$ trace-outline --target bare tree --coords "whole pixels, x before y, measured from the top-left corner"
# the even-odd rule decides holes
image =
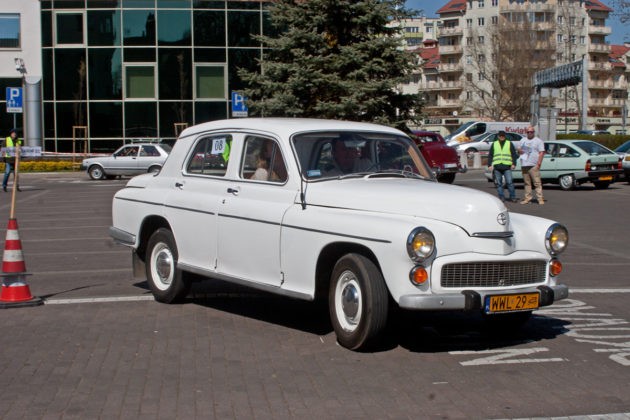
[[[630,21],[630,0],[611,0],[612,6],[615,10],[615,13],[619,18],[622,23],[626,23]]]
[[[557,34],[562,35],[562,43],[557,45],[557,65],[567,64],[582,58],[577,56],[578,50],[578,38],[580,35],[582,26],[582,17],[578,15],[583,9],[579,9],[579,0],[565,0],[558,3]],[[579,94],[579,85],[574,85],[564,89],[564,97],[567,108],[573,109],[577,116],[578,120],[578,127],[582,126],[581,121],[582,117],[581,108],[581,98]],[[565,121],[569,117],[565,114]]]
[[[551,31],[536,31],[536,23],[529,21],[526,13],[512,13],[509,17],[501,16],[498,23],[487,27],[483,31],[471,30],[468,34],[468,52],[465,58],[467,97],[464,101],[464,106],[496,121],[506,120],[529,121],[530,99],[532,92],[532,77],[535,72],[553,66],[554,44]]]

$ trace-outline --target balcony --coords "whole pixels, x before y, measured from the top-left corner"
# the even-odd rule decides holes
[[[459,36],[463,35],[463,28],[459,26],[454,26],[456,27],[441,27],[438,32],[438,36]]]
[[[460,44],[456,45],[440,45],[439,47],[439,51],[440,55],[455,54],[461,54],[462,52],[462,46],[463,45]]]
[[[455,72],[459,72],[463,71],[463,68],[461,63],[457,62],[458,63],[443,63],[439,64],[439,71],[442,73]]]
[[[610,35],[611,33],[611,27],[609,26],[597,25],[589,25],[588,28],[588,33],[590,34],[605,35]]]
[[[433,81],[421,83],[419,87],[420,90],[458,90],[463,88],[463,83],[459,80],[455,81]]]
[[[523,3],[509,3],[501,6],[502,10],[513,12],[556,12],[556,4],[532,3],[527,4]]]
[[[622,107],[626,103],[626,99],[618,98],[591,98],[588,102],[589,107],[597,106],[604,107]]]
[[[611,63],[607,62],[590,62],[589,60],[588,65],[588,70],[595,71],[610,71],[612,68]]]
[[[611,45],[609,44],[595,43],[591,43],[588,47],[588,52],[593,53],[601,53],[610,54],[611,52]]]
[[[556,26],[554,22],[534,22],[532,25],[532,29],[536,31],[554,31],[556,30]]]
[[[614,86],[614,82],[611,80],[589,80],[588,83],[588,87],[594,89],[612,89]]]

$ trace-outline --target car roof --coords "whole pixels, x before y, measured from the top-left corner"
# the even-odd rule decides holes
[[[236,118],[208,122],[200,124],[187,128],[181,133],[180,138],[191,136],[207,131],[229,129],[247,129],[267,131],[283,135],[287,137],[296,133],[312,131],[375,131],[406,135],[401,131],[390,127],[369,123],[319,119],[297,118]]]

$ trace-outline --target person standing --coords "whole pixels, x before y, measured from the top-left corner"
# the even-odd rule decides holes
[[[5,163],[5,172],[2,185],[4,191],[7,192],[7,188],[8,182],[11,172],[14,172],[14,179],[15,181],[15,164],[16,159],[15,157],[15,153],[10,157],[8,151],[5,151],[4,161]],[[8,137],[6,137],[4,147],[8,148],[12,147],[16,147],[18,144],[22,146],[22,140],[17,138],[17,131],[14,127],[13,129],[11,129]],[[16,185],[17,190],[20,191],[19,185]]]
[[[519,156],[514,146],[510,141],[506,140],[506,135],[505,131],[499,131],[497,135],[497,140],[495,140],[490,148],[488,159],[488,166],[493,175],[494,182],[500,199],[505,202],[503,182],[504,178],[509,192],[509,197],[508,201],[512,202],[516,202],[515,190],[512,175],[512,171],[515,167],[515,163]]]
[[[519,203],[526,204],[532,200],[532,183],[534,186],[537,200],[539,205],[543,205],[544,203],[542,188],[542,183],[540,173],[540,167],[545,153],[544,142],[536,136],[534,128],[531,125],[527,130],[527,138],[523,138],[519,143],[517,150],[520,155],[522,171],[525,187],[525,198]]]

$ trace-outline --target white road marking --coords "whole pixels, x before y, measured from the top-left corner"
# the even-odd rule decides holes
[[[603,294],[626,293],[630,293],[630,288],[613,288],[609,289],[601,288],[596,289],[594,288],[569,288],[569,293],[588,293]]]
[[[512,420],[600,420],[598,419],[605,420],[613,419],[618,420],[630,420],[630,412],[625,413],[617,413],[597,414],[577,415],[573,415],[569,417],[540,417],[536,418],[516,419]]]
[[[83,298],[77,298],[57,299],[53,298],[44,300],[44,304],[67,304],[90,303],[124,302],[145,301],[153,301],[154,297],[151,295],[143,295],[139,296],[131,296],[109,297]]]
[[[463,366],[476,366],[485,365],[508,364],[540,363],[545,362],[560,362],[566,360],[562,358],[547,358],[543,359],[537,358],[518,358],[514,359],[513,357],[526,356],[536,353],[549,351],[549,348],[539,347],[538,348],[485,350],[481,351],[452,351],[448,354],[455,355],[468,355],[485,356],[459,363]]]

